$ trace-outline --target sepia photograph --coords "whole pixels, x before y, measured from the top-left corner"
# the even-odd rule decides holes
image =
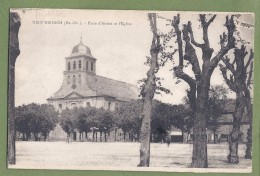
[[[146,171],[181,172],[203,172],[248,173],[252,172],[252,155],[253,75],[255,18],[253,13],[232,12],[158,11],[108,10],[62,9],[23,9],[10,9],[9,26],[9,76],[8,99],[8,168],[15,169],[99,170]]]

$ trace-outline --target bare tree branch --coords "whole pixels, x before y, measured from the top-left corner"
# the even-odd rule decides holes
[[[246,86],[247,88],[251,88],[250,87],[252,83],[253,67],[253,60],[251,63],[249,72]]]
[[[225,25],[228,31],[227,35],[224,31],[223,35],[220,36],[220,42],[221,48],[219,52],[217,54],[210,62],[211,68],[215,68],[217,65],[220,59],[231,49],[235,48],[235,41],[234,32],[236,27],[234,21],[234,16],[232,15],[230,19],[227,15]]]
[[[229,61],[231,60],[226,56],[225,56],[221,59],[225,64],[227,69],[231,71],[233,75],[234,73],[235,75],[234,61],[232,65]]]
[[[183,68],[179,66],[177,66],[173,68],[174,70],[175,76],[183,80],[188,83],[190,87],[192,87],[196,86],[196,80],[195,80],[187,74],[183,72]]]
[[[245,66],[245,69],[247,69],[253,59],[254,55],[253,50],[252,52],[252,48],[250,51],[250,55],[248,60]]]
[[[221,71],[224,79],[226,83],[232,91],[236,92],[236,88],[234,84],[234,80],[232,74],[229,79],[228,77],[227,74],[227,68],[220,64],[219,63],[220,69]]]
[[[192,28],[192,24],[189,20],[187,27],[188,25],[189,34],[190,32],[191,42],[192,44],[197,47],[202,48],[203,44],[200,44],[195,41]]]
[[[177,37],[178,48],[179,52],[179,66],[181,66],[182,68],[183,64],[183,47],[182,49],[183,44],[182,43],[181,32],[179,28],[180,19],[180,15],[178,13],[176,17],[175,15],[172,23],[173,28],[174,27]]]
[[[199,64],[198,57],[197,57],[195,49],[193,47],[190,42],[190,38],[188,34],[189,32],[189,27],[186,25],[184,25],[183,32],[183,40],[184,40],[186,45],[185,46],[185,52],[184,59],[190,62],[192,66],[192,69],[195,75],[196,80],[198,81],[200,80],[201,72],[200,66]]]
[[[209,48],[210,47],[209,43],[208,34],[208,29],[209,25],[213,22],[216,17],[216,15],[213,15],[213,17],[211,17],[209,21],[206,21],[206,16],[205,14],[201,14],[200,17],[201,24],[203,28],[203,35],[204,45]]]

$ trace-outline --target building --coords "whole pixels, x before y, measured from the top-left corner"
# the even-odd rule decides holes
[[[228,99],[223,105],[223,112],[221,116],[218,120],[218,128],[215,134],[212,130],[208,129],[206,130],[208,143],[214,143],[214,134],[215,136],[215,142],[218,143],[225,142],[229,142],[230,138],[230,133],[232,132],[233,126],[233,114],[235,110],[235,100],[232,99]],[[171,134],[172,143],[173,142],[179,142],[183,141],[184,143],[191,142],[192,142],[193,136],[193,132],[192,128],[189,134],[185,132],[183,134],[180,129],[174,128],[173,127]],[[243,115],[241,122],[240,131],[239,138],[240,136],[239,142],[242,143],[246,143],[247,141],[247,133],[250,126],[249,121],[249,119],[246,111]]]
[[[67,108],[71,109],[75,107],[87,107],[89,106],[98,108],[102,108],[113,111],[122,102],[133,100],[138,98],[138,87],[132,84],[107,78],[96,74],[97,63],[97,59],[92,56],[90,48],[83,44],[82,39],[81,39],[80,43],[73,48],[70,56],[65,58],[66,62],[66,68],[63,74],[63,82],[61,87],[54,95],[47,99],[48,103],[54,106],[56,110],[60,112]],[[50,138],[65,138],[66,134],[62,134],[61,127],[58,125],[55,130],[50,133]],[[77,138],[74,134],[74,139]]]
[[[96,63],[97,59],[92,56],[90,49],[81,42],[73,48],[70,56],[66,57],[66,69],[63,74],[64,74],[63,83],[60,89],[51,97],[47,99],[48,103],[53,105],[59,112],[67,108],[80,107],[84,107],[89,106],[99,108],[103,107],[104,109],[113,110],[122,102],[133,100],[138,98],[138,90],[137,86],[127,83],[96,75]]]

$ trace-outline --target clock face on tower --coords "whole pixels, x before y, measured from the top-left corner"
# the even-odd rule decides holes
[[[73,84],[72,87],[72,89],[75,89],[77,87],[76,84]]]

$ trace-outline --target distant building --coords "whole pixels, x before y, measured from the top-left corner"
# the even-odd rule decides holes
[[[215,139],[217,143],[226,142],[230,141],[230,137],[229,135],[231,132],[233,128],[233,114],[235,110],[235,101],[236,100],[230,99],[224,104],[223,105],[223,113],[221,117],[219,119],[218,124],[219,126],[215,134]],[[193,136],[193,131],[191,128],[191,132],[189,134],[187,133],[182,133],[181,130],[177,129],[178,128],[173,127],[170,136],[171,134],[171,141],[174,142],[192,142]],[[240,132],[239,137],[240,135],[240,140],[239,138],[240,143],[244,143],[247,142],[247,132],[249,128],[249,119],[247,115],[247,113],[244,113],[241,121]],[[214,132],[209,129],[208,128],[206,132],[207,134],[207,139],[208,143],[213,143],[214,141]]]

